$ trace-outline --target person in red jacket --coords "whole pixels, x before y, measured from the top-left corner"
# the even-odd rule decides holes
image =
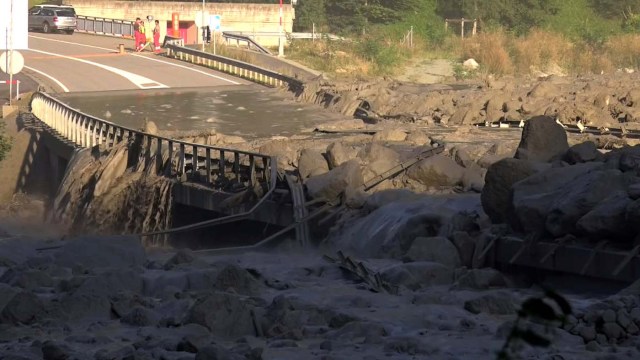
[[[154,46],[155,52],[160,52],[160,41],[159,43],[160,35],[160,31],[159,20],[155,20],[155,26],[153,30],[153,36]]]
[[[134,35],[135,47],[136,51],[138,51],[140,46],[141,41],[140,30],[140,17],[136,18],[135,22],[133,26],[134,30]]]

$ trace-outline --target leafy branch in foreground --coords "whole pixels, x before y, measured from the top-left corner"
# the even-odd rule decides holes
[[[506,340],[504,345],[498,355],[498,360],[510,360],[516,358],[518,347],[524,344],[535,347],[549,347],[552,340],[545,334],[541,334],[532,327],[531,323],[543,324],[547,334],[550,329],[564,323],[572,311],[570,304],[564,297],[552,290],[546,288],[544,296],[538,297],[533,297],[525,300],[518,312],[518,316],[512,329]]]

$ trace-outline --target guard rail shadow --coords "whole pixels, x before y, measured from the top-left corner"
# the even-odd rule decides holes
[[[166,43],[167,56],[210,68],[271,87],[286,87],[292,92],[297,94],[301,93],[304,87],[304,83],[300,80],[263,68],[241,61],[177,45],[170,43]]]

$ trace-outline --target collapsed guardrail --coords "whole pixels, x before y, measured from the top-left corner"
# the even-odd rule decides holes
[[[202,184],[223,190],[230,186],[241,189],[245,188],[250,189],[256,186],[262,186],[267,189],[264,194],[247,214],[251,214],[271,196],[275,189],[278,175],[276,158],[272,156],[251,152],[186,142],[147,133],[115,124],[81,112],[45,93],[38,92],[33,95],[30,105],[32,113],[54,133],[58,134],[79,147],[89,147],[100,145],[110,148],[121,142],[136,139],[146,146],[146,162],[151,166],[151,161],[155,161],[155,170],[157,175],[166,176],[179,181]],[[151,153],[156,154],[152,160]]]

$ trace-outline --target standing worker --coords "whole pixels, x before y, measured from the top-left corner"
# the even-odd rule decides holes
[[[155,26],[153,30],[153,36],[154,46],[155,52],[160,52],[160,41],[159,43],[160,35],[160,31],[159,20],[155,20]]]
[[[136,51],[139,51],[140,43],[140,30],[139,32],[140,24],[140,19],[141,18],[137,17],[133,26],[134,30],[134,34],[135,46]]]
[[[140,21],[139,23],[140,43],[140,44],[137,50],[138,51],[140,52],[143,51],[147,44],[147,40],[145,28],[144,21]]]

